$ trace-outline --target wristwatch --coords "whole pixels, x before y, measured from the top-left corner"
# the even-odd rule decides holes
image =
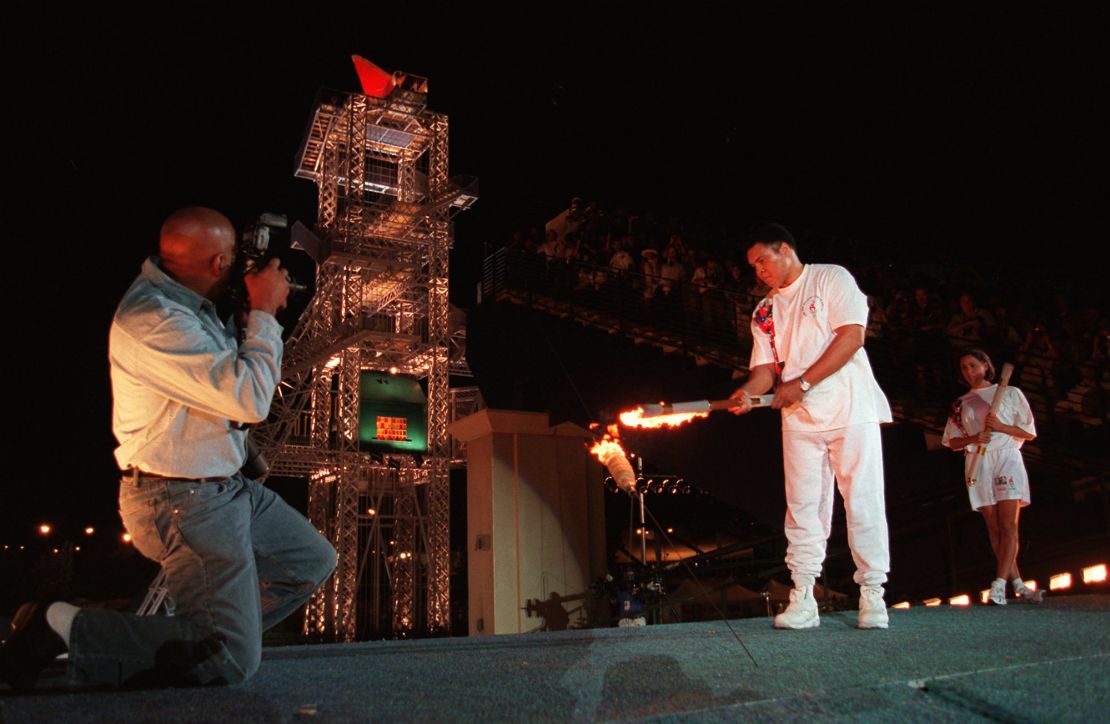
[[[799,377],[800,388],[803,393],[807,393],[811,389],[812,385],[803,378]]]

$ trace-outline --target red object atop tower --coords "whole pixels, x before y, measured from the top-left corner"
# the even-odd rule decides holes
[[[358,55],[351,55],[352,59],[362,87],[363,93],[366,95],[381,98],[385,98],[392,92],[396,85],[395,75],[387,72],[368,60]]]

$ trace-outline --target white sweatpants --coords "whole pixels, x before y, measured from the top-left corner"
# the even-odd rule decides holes
[[[878,424],[867,423],[821,432],[783,431],[786,503],[785,534],[788,540],[786,563],[795,576],[815,577],[820,574],[830,533],[834,498],[834,478],[845,502],[848,541],[856,568],[854,579],[858,585],[880,585],[886,581],[889,568],[889,548],[885,506],[881,438]]]

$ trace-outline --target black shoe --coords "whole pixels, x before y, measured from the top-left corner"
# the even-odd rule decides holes
[[[28,693],[33,690],[41,672],[61,654],[67,651],[67,645],[57,633],[48,625],[45,613],[52,601],[42,600],[23,604],[12,619],[12,633],[0,648],[0,678],[20,693]]]

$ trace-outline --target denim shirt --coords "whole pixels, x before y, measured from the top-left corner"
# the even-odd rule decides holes
[[[279,379],[282,352],[281,327],[272,315],[259,311],[250,312],[244,343],[238,343],[233,322],[222,323],[212,302],[167,276],[159,267],[156,256],[145,260],[140,274],[121,300],[110,329],[109,354],[113,392],[113,431],[120,445],[114,453],[121,469],[136,467],[150,473],[187,478],[232,476],[245,462],[245,433],[238,424],[264,421]]]

